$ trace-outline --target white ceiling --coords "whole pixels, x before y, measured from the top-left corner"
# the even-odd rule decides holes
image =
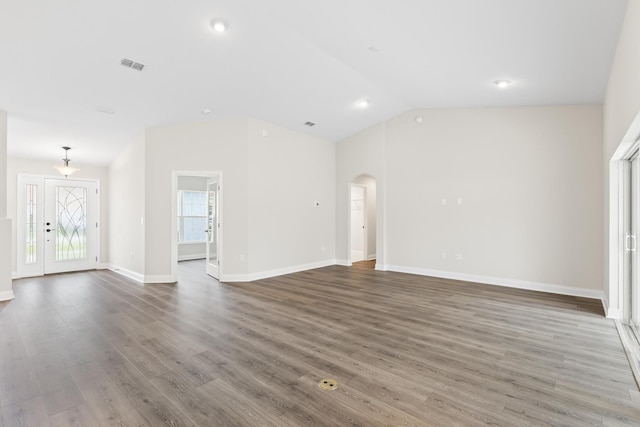
[[[0,108],[9,112],[9,156],[59,160],[63,145],[71,146],[72,165],[109,164],[131,138],[146,127],[209,120],[224,116],[251,116],[336,141],[412,108],[602,103],[627,0],[327,0],[312,2],[300,0],[106,0],[0,0]],[[229,24],[229,31],[219,35],[207,26],[214,17],[223,17]],[[120,66],[123,57],[145,64],[141,73]],[[492,82],[507,78],[515,84],[501,91]],[[354,104],[363,97],[371,101],[369,109],[359,109]],[[302,125],[308,120],[318,123],[313,129]],[[114,115],[97,112],[99,108],[114,110]],[[200,112],[206,107],[213,111],[207,116]]]

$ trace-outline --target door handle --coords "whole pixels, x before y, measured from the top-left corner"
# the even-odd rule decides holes
[[[636,235],[628,234],[626,235],[625,244],[625,250],[628,252],[635,252],[637,247]]]

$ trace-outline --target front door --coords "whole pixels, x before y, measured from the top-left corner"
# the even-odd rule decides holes
[[[19,205],[24,212],[18,219],[18,231],[19,273],[23,276],[27,276],[95,269],[98,264],[98,185],[96,181],[46,178],[42,177],[27,176],[19,178]]]
[[[219,203],[220,187],[219,178],[218,177],[207,180],[207,228],[206,257],[206,273],[219,280],[220,260],[219,244],[220,230]]]

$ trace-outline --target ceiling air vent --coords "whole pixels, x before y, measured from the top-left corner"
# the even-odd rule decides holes
[[[138,71],[142,71],[145,66],[143,65],[145,64],[138,63],[126,58],[125,58],[121,60],[121,65],[125,67],[133,69]]]
[[[316,125],[316,123],[309,121],[308,121],[304,123],[307,126],[312,127]]]

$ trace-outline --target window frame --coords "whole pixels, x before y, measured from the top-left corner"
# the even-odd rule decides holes
[[[207,226],[207,220],[208,216],[207,211],[207,192],[199,190],[178,190],[177,199],[177,240],[179,245],[197,244],[206,243],[207,239],[206,233],[204,230]],[[202,240],[185,240],[185,219],[191,219],[189,218],[202,219],[204,224]],[[204,204],[196,204],[190,203],[190,207],[197,206],[202,208],[203,215],[183,215],[185,203],[185,193],[197,193],[201,195]]]

